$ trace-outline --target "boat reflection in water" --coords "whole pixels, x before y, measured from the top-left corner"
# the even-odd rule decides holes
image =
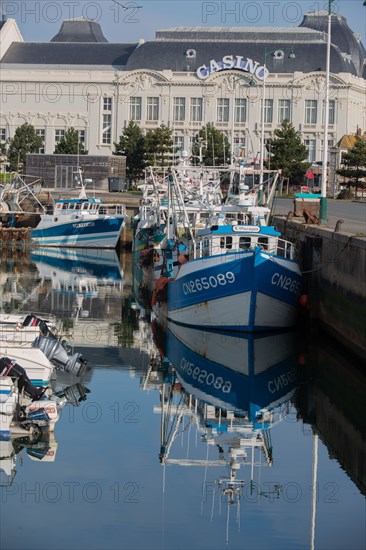
[[[47,422],[43,422],[39,422],[27,433],[25,429],[17,429],[8,436],[4,436],[0,437],[0,486],[9,486],[13,483],[16,472],[16,465],[18,457],[21,465],[23,464],[23,453],[31,460],[44,463],[54,462],[56,459],[56,454],[58,447],[54,429],[48,429]],[[62,408],[68,405],[74,407],[78,407],[82,402],[86,400],[90,390],[79,381],[77,383],[75,377],[66,373],[59,373],[56,380],[52,380],[52,388],[56,397],[62,402]],[[61,410],[58,419],[58,421],[61,417]]]
[[[120,265],[119,258],[114,250],[75,249],[39,248],[32,252],[31,259],[35,263],[42,282],[51,282],[52,291],[51,296],[51,303],[44,304],[44,308],[51,309],[53,313],[57,313],[61,316],[68,315],[75,317],[83,318],[91,316],[101,318],[111,317],[110,312],[105,311],[107,306],[105,296],[115,294],[119,296],[123,288],[123,271]]]
[[[163,465],[170,464],[185,466],[203,466],[206,472],[209,466],[221,467],[228,474],[215,477],[209,493],[212,498],[212,515],[215,507],[215,494],[218,493],[227,500],[228,512],[230,506],[240,504],[241,495],[254,486],[255,467],[265,463],[271,467],[273,460],[273,452],[271,440],[271,428],[286,417],[289,412],[292,398],[296,388],[298,362],[295,358],[296,348],[296,335],[292,332],[263,335],[209,332],[169,323],[164,332],[159,326],[155,331],[155,342],[164,358],[160,366],[162,383],[161,388],[161,406],[154,412],[160,412],[162,417],[160,460]],[[206,457],[189,458],[187,453],[183,459],[181,445],[174,445],[175,440],[179,440],[195,425],[201,436],[201,441],[207,444]],[[278,498],[281,491],[281,485],[274,485],[272,497]],[[216,450],[214,459],[208,457],[210,448]],[[209,487],[208,480],[205,473],[204,487]],[[197,449],[189,450],[197,455]],[[207,495],[202,495],[203,503],[206,499]]]
[[[85,297],[94,295],[98,295],[99,288],[111,286],[115,287],[121,285],[123,278],[123,273],[115,250],[92,250],[54,249],[44,248],[46,249],[38,249],[31,254],[31,260],[36,263],[37,268],[41,277],[53,280],[53,288],[59,291],[65,291],[85,294]]]

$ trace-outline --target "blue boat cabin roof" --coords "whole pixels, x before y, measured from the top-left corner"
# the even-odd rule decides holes
[[[238,225],[214,225],[209,228],[206,228],[199,231],[197,235],[199,236],[218,235],[234,235],[232,234],[241,235],[259,235],[257,234],[263,235],[279,237],[281,233],[275,230],[274,226]]]

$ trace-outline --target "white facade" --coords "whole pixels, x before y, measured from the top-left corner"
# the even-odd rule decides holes
[[[89,65],[52,65],[2,63],[1,68],[1,104],[0,121],[1,141],[13,137],[16,128],[26,122],[32,124],[44,140],[44,146],[40,152],[53,153],[58,139],[67,128],[72,127],[78,130],[90,155],[113,154],[113,142],[117,142],[124,127],[133,119],[145,130],[155,128],[163,123],[173,129],[174,138],[179,147],[190,152],[192,141],[204,124],[211,122],[219,129],[225,132],[237,157],[240,150],[244,159],[249,162],[259,157],[261,125],[261,102],[263,91],[263,81],[242,70],[235,69],[215,72],[204,80],[199,79],[196,72],[142,69],[120,71],[111,66]],[[322,160],[323,132],[322,108],[325,94],[325,73],[321,71],[305,73],[296,71],[292,73],[270,73],[266,79],[265,88],[266,107],[265,112],[265,138],[271,137],[284,118],[288,118],[300,132],[309,150],[309,159],[315,161]],[[334,146],[344,134],[356,133],[358,128],[366,129],[366,80],[348,73],[331,74],[329,144]],[[0,32],[2,55],[12,42],[22,40],[15,21],[8,20]],[[283,62],[296,66],[296,60],[287,58]],[[7,26],[6,41],[3,42],[3,28]],[[233,53],[228,46],[228,54]]]

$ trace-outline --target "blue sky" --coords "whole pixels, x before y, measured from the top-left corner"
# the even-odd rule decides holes
[[[119,4],[112,0],[1,0],[2,11],[6,16],[15,18],[25,40],[37,42],[47,42],[57,33],[64,19],[83,16],[97,21],[101,24],[105,37],[111,42],[136,42],[141,38],[147,40],[154,38],[155,30],[182,25],[241,26],[298,26],[306,12],[327,8],[327,0],[264,0],[220,1],[185,0],[138,0],[134,1],[118,0]],[[363,0],[339,0],[334,3],[333,10],[345,16],[351,29],[361,35],[362,43],[366,45],[366,9],[363,5]],[[129,6],[124,11],[121,6]]]

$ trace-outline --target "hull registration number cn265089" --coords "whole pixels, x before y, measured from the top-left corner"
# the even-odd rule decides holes
[[[233,284],[235,281],[235,274],[229,271],[225,273],[220,273],[216,275],[212,275],[207,277],[199,277],[188,281],[183,284],[183,291],[184,295],[200,292],[211,288],[215,288],[229,284]]]
[[[273,274],[271,281],[272,285],[274,285],[282,288],[282,289],[295,294],[296,295],[300,293],[301,287],[301,283],[288,276],[279,274],[278,272]]]

